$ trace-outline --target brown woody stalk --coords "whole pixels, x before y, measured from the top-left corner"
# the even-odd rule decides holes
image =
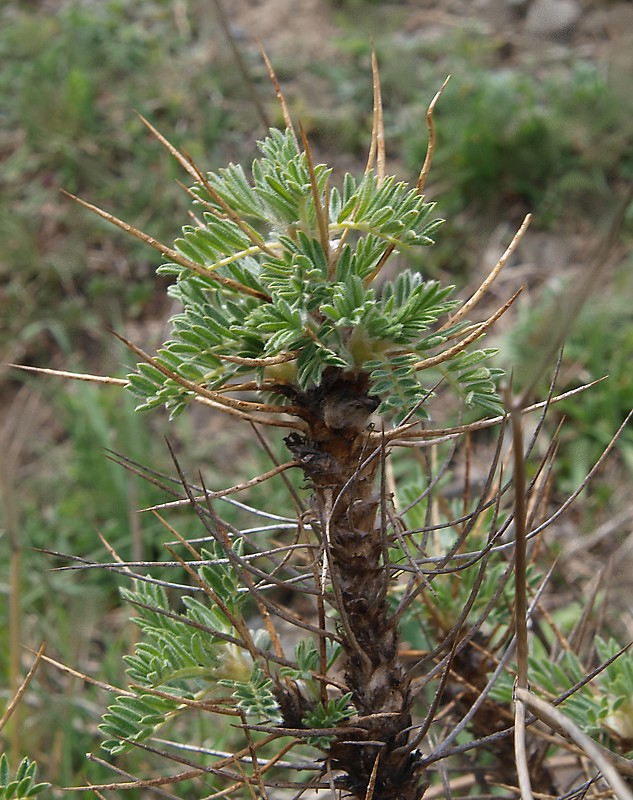
[[[351,723],[348,732],[344,728],[328,751],[332,767],[345,773],[339,785],[361,799],[371,790],[374,800],[412,800],[420,796],[420,784],[415,755],[406,748],[411,724],[409,678],[398,653],[399,638],[396,620],[387,607],[389,569],[383,556],[386,546],[384,526],[379,523],[380,495],[376,483],[381,459],[373,457],[367,424],[376,402],[367,395],[367,380],[363,375],[353,377],[338,370],[330,370],[319,388],[304,394],[301,399],[309,416],[309,435],[291,434],[285,441],[313,488],[311,504],[315,528],[320,532],[327,571],[331,577],[332,595],[328,599],[337,611],[344,655],[345,680],[358,716]]]

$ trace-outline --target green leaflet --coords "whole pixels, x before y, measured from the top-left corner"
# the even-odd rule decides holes
[[[320,702],[309,712],[303,717],[302,722],[307,728],[328,728],[335,727],[341,722],[353,716],[356,709],[351,705],[352,693],[348,692],[337,698],[333,698],[324,703]],[[306,739],[307,743],[322,747],[326,747],[336,738],[328,735],[322,736],[316,735]]]
[[[8,760],[4,752],[0,757],[0,800],[24,800],[37,795],[49,787],[50,783],[43,782],[37,783],[36,778],[37,764],[26,757],[19,764],[13,779],[11,777],[11,772]]]

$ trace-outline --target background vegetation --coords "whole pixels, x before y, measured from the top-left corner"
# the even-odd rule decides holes
[[[186,218],[186,198],[173,183],[177,170],[133,114],[135,107],[209,169],[252,157],[254,140],[266,131],[251,97],[255,90],[272,122],[278,113],[257,51],[236,18],[234,29],[252,83],[245,82],[217,17],[208,4],[163,1],[23,3],[8,1],[0,12],[0,151],[4,159],[0,200],[0,337],[2,361],[123,374],[125,355],[106,330],[112,326],[148,348],[159,341],[169,309],[155,277],[153,255],[61,198],[58,187],[81,195],[164,240],[171,241]],[[528,289],[514,331],[503,331],[497,344],[519,378],[539,343],[535,333],[567,297],[575,263],[584,265],[608,230],[626,186],[633,178],[633,100],[615,69],[573,50],[509,55],[507,42],[478,24],[446,25],[435,37],[405,36],[408,4],[365,5],[359,27],[357,3],[321,4],[335,32],[334,57],[297,63],[264,41],[319,157],[344,166],[363,157],[371,124],[370,37],[373,33],[381,66],[389,156],[403,177],[416,175],[425,148],[423,111],[448,72],[453,74],[436,116],[440,137],[429,193],[447,222],[421,268],[428,274],[468,286],[501,238],[528,210],[535,214],[534,226],[513,268]],[[160,469],[167,464],[161,415],[134,416],[132,402],[116,391],[26,378],[4,370],[0,430],[2,509],[0,576],[0,629],[13,632],[0,651],[1,698],[9,698],[17,669],[22,675],[32,658],[20,645],[37,649],[45,637],[49,655],[114,684],[121,680],[121,654],[130,647],[127,612],[120,609],[112,575],[96,572],[75,577],[49,570],[66,562],[34,551],[35,547],[91,558],[102,549],[97,530],[126,558],[152,557],[165,533],[134,510],[153,503],[152,489],[103,456],[107,447]],[[632,215],[629,208],[606,259],[603,275],[571,334],[562,368],[563,384],[573,385],[610,374],[610,379],[563,410],[572,419],[570,448],[562,447],[556,473],[560,492],[577,485],[633,404],[631,278]],[[103,778],[98,762],[85,762],[85,751],[98,752],[95,737],[102,695],[52,668],[42,669],[14,725],[12,765],[25,753],[39,761],[41,775],[59,785]],[[625,493],[633,463],[633,440],[627,432],[593,493],[570,523],[570,536],[590,535],[611,522],[622,554],[633,513]],[[254,470],[245,438],[212,421],[192,418],[169,430],[193,465],[234,483]],[[574,562],[571,605],[596,567]],[[600,539],[591,554],[599,564],[617,550]],[[20,613],[18,627],[9,625],[9,592]],[[615,626],[631,636],[630,608]]]

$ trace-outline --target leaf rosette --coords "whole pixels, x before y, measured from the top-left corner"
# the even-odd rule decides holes
[[[199,392],[222,404],[228,390],[263,392],[274,401],[265,410],[288,410],[288,396],[319,386],[327,369],[368,376],[368,394],[376,399],[378,412],[400,420],[411,412],[425,417],[424,402],[437,378],[421,380],[429,358],[468,327],[466,322],[439,324],[460,302],[451,297],[453,288],[404,269],[391,281],[382,280],[382,268],[393,253],[429,246],[441,221],[433,217],[434,204],[426,201],[419,189],[369,170],[359,179],[347,173],[340,189],[329,186],[331,170],[323,164],[313,165],[307,141],[302,150],[292,130],[273,130],[259,145],[262,156],[252,164],[252,180],[235,164],[205,176],[190,190],[196,208],[195,225],[186,226],[174,249],[182,258],[160,266],[159,272],[176,278],[169,292],[183,307],[172,319],[172,335],[154,358],[144,360],[128,381],[144,408],[165,404],[176,415]],[[448,348],[446,359],[434,357],[431,362],[469,402],[497,414],[501,409],[494,384],[500,372],[485,365],[493,349],[469,351],[466,346]],[[470,335],[467,344],[479,337]]]

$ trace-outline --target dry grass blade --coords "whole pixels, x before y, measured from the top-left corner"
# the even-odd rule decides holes
[[[376,780],[380,758],[380,752],[378,752],[376,756],[368,784],[367,789],[365,796],[365,800],[373,800]]]
[[[515,759],[521,796],[522,800],[533,800],[533,796],[529,770],[528,760],[526,746],[526,711],[525,704],[515,695],[514,699],[515,707],[515,718],[514,745]]]
[[[526,492],[526,472],[520,412],[513,403],[510,389],[506,389],[505,399],[509,414],[513,446],[514,476],[513,484],[514,488],[515,565],[515,625],[517,641],[517,687],[528,688],[528,653],[527,604],[527,538],[526,521],[527,515]]]
[[[217,15],[225,37],[228,42],[235,60],[244,82],[248,89],[251,99],[266,130],[270,127],[270,122],[263,104],[256,89],[252,78],[248,70],[244,59],[237,44],[232,27],[229,23],[221,0],[213,0]]]
[[[41,403],[41,394],[32,391],[25,384],[15,395],[9,407],[5,409],[0,427],[0,511],[2,531],[2,539],[6,542],[7,550],[5,554],[7,583],[3,588],[3,594],[8,595],[4,620],[8,625],[7,635],[4,648],[7,659],[8,696],[21,697],[21,656],[24,637],[24,606],[23,591],[25,572],[23,565],[26,527],[22,519],[20,498],[21,486],[20,471],[28,450],[26,446]],[[13,718],[8,737],[8,747],[16,760],[22,754],[22,715],[19,703],[11,702],[10,707]]]
[[[604,588],[605,568],[600,568],[588,587],[586,598],[582,612],[569,635],[569,642],[561,633],[559,637],[563,647],[576,653],[580,652],[585,638],[591,636],[592,628],[592,618],[595,619],[596,601]],[[553,629],[558,630],[553,625]]]
[[[591,738],[586,735],[574,722],[553,706],[525,689],[516,687],[515,692],[516,697],[521,701],[540,719],[548,725],[571,739],[599,769],[619,800],[633,800],[633,792],[629,789],[619,773],[612,765],[604,753]]]
[[[561,348],[584,305],[600,283],[600,276],[609,263],[609,258],[614,248],[625,221],[627,211],[633,197],[633,184],[618,204],[608,231],[599,244],[591,260],[577,279],[565,289],[564,293],[551,307],[546,319],[541,321],[537,334],[531,345],[531,351],[537,356],[527,367],[527,373],[521,400],[522,405],[526,402],[557,351]]]

